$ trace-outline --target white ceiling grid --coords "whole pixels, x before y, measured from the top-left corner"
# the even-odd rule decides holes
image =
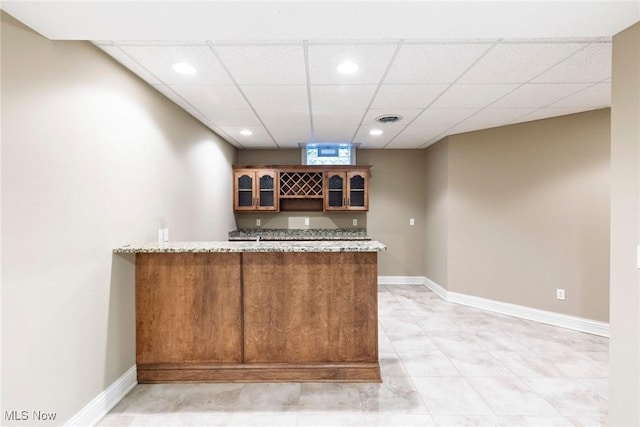
[[[231,143],[240,148],[291,148],[307,142],[352,142],[361,144],[361,148],[423,148],[450,134],[607,107],[610,103],[611,51],[610,38],[556,40],[549,39],[425,41],[417,40],[309,40],[221,42],[211,41],[178,42],[128,41],[101,41],[95,43],[107,53]],[[359,71],[348,75],[337,73],[336,66],[347,59],[359,65]],[[177,74],[171,67],[176,62],[187,62],[198,70],[194,75]],[[401,115],[403,120],[392,124],[378,124],[374,118],[384,114]],[[372,129],[382,129],[382,135],[369,135]],[[251,130],[253,135],[241,135],[243,129]]]

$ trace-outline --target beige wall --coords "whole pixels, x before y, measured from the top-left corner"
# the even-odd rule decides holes
[[[448,289],[448,220],[449,210],[448,206],[449,164],[449,145],[448,137],[427,148],[425,154],[425,237],[425,276],[444,288]]]
[[[640,280],[639,271],[636,267],[636,246],[640,241],[640,23],[613,37],[613,60],[611,126],[611,161],[612,175],[611,198],[611,274],[610,371],[609,424],[617,426],[640,426],[640,337]]]
[[[125,244],[155,241],[158,227],[169,227],[171,240],[226,240],[228,230],[235,228],[230,201],[232,197],[231,167],[236,150],[88,42],[52,42],[29,30],[2,13],[2,169],[2,410],[39,410],[58,413],[54,424],[61,424],[83,408],[135,363],[133,257],[112,256],[112,248]]]
[[[360,164],[371,164],[370,207],[367,220],[368,232],[373,238],[386,244],[388,249],[379,255],[379,276],[424,276],[425,225],[424,150],[359,150],[356,161]],[[416,225],[409,225],[410,218],[414,218]]]
[[[446,285],[449,291],[602,321],[608,321],[609,275],[609,171],[610,111],[605,109],[590,112],[451,136],[440,144],[448,144],[448,167],[447,212],[438,216],[447,220],[447,268]],[[556,288],[566,289],[566,301],[556,301]]]
[[[366,227],[370,236],[388,245],[388,250],[379,255],[379,274],[383,276],[424,276],[424,205],[425,201],[424,186],[424,150],[357,150],[357,164],[372,165],[370,187],[370,208],[368,213],[308,213],[248,214],[242,213],[236,215],[238,227],[255,227],[255,219],[260,216],[263,227],[286,227],[291,217],[310,216],[310,227],[321,228],[351,227],[353,217],[358,219],[358,226]],[[300,164],[301,157],[299,148],[292,150],[239,150],[237,160],[238,164]],[[409,226],[409,218],[415,218],[415,226]]]

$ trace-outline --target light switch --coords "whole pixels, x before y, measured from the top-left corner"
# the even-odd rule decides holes
[[[411,225],[411,226],[415,225],[415,220],[414,218],[410,218],[409,225]]]

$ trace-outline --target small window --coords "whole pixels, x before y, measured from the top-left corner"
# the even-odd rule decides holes
[[[302,164],[311,165],[351,165],[355,164],[355,147],[351,144],[307,144],[302,147]]]

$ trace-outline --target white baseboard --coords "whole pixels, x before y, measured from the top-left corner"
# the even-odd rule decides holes
[[[137,385],[137,370],[135,364],[106,389],[90,402],[78,413],[65,423],[65,426],[91,426],[95,425],[128,393]]]
[[[378,283],[382,285],[411,285],[420,284],[424,285],[446,301],[464,305],[496,313],[503,314],[582,332],[605,337],[609,337],[609,324],[607,323],[528,307],[512,304],[449,291],[424,276],[379,276]]]

